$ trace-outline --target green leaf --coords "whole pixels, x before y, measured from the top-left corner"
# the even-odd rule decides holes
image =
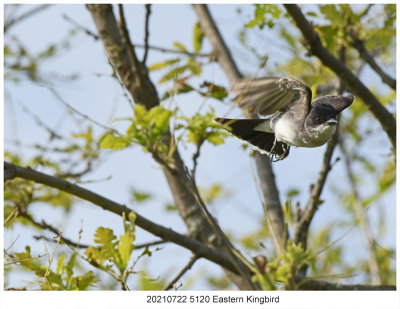
[[[197,22],[194,27],[193,32],[193,47],[195,52],[197,52],[201,50],[202,44],[204,37],[205,36],[202,28],[201,27],[199,22]]]
[[[280,281],[286,284],[288,284],[290,276],[291,276],[291,265],[289,264],[283,264],[282,266],[278,267],[275,274],[277,282],[278,281]]]
[[[115,252],[115,246],[117,243],[117,241],[115,241],[116,237],[114,234],[112,229],[101,227],[99,227],[96,231],[95,236],[95,240],[94,238],[95,243],[100,244],[101,251],[105,254],[106,254],[107,258],[112,257],[114,256]]]
[[[202,70],[200,63],[198,62],[193,58],[188,58],[187,63],[185,67],[192,73],[197,76],[199,76],[201,74]]]
[[[135,235],[128,232],[128,233],[125,234],[120,236],[120,240],[118,248],[119,254],[120,256],[122,261],[120,269],[122,273],[126,268],[128,264],[131,257],[131,254],[134,248],[134,247],[133,243],[135,239]]]
[[[261,29],[263,29],[266,24],[269,28],[271,28],[275,25],[274,20],[278,20],[279,19],[282,12],[281,11],[277,5],[273,4],[255,4],[254,19],[249,22],[244,26],[247,28],[253,28],[257,26]]]
[[[161,77],[161,78],[158,82],[160,85],[168,81],[174,80],[178,80],[179,75],[183,73],[187,68],[186,64],[185,66],[178,67],[171,70]]]
[[[68,262],[66,267],[67,275],[68,277],[72,277],[73,273],[73,269],[75,265],[77,253],[76,250],[71,256]]]
[[[180,60],[180,58],[176,58],[176,59],[165,60],[165,61],[154,63],[148,67],[149,71],[153,71],[163,69],[174,64],[179,62]]]
[[[103,264],[106,259],[107,261],[107,257],[101,253],[100,249],[97,248],[92,246],[89,246],[84,252],[89,262],[90,263],[95,266],[99,266]]]
[[[206,96],[210,96],[218,100],[222,101],[228,96],[228,92],[225,87],[217,85],[216,84],[205,81],[200,87],[205,88],[203,87],[207,87],[208,89],[207,93],[201,95]]]
[[[102,148],[116,150],[120,150],[126,148],[130,145],[130,141],[126,137],[120,136],[115,136],[113,132],[107,132],[100,140],[100,147]]]
[[[77,286],[79,290],[87,290],[89,286],[90,286],[99,281],[99,280],[96,279],[94,274],[91,270],[83,275],[78,277],[76,277],[75,281],[77,282]]]
[[[172,115],[173,115],[172,111],[164,109],[161,109],[158,114],[155,118],[155,126],[153,130],[154,133],[157,134],[164,134],[169,128],[169,121]]]
[[[165,205],[165,210],[168,211],[176,211],[177,209],[176,205],[171,203],[169,203]]]
[[[192,118],[182,118],[187,122],[187,126],[182,126],[189,131],[187,135],[187,141],[196,145],[199,146],[202,142],[207,141],[215,145],[219,145],[223,143],[225,138],[229,134],[225,131],[228,127],[219,123],[214,120],[216,116],[212,108],[211,111],[203,115],[199,114],[195,114]]]
[[[332,26],[340,26],[345,24],[344,15],[342,12],[340,12],[335,4],[328,4],[326,5],[320,5],[319,8],[320,12],[330,21],[331,21]]]
[[[286,194],[287,198],[292,198],[298,196],[300,193],[298,189],[294,188],[289,190],[288,191]]]
[[[174,46],[180,50],[182,52],[187,52],[187,50],[185,46],[181,43],[177,41],[175,41],[174,43],[173,41],[173,46]]]
[[[174,95],[186,93],[193,91],[194,89],[193,87],[185,83],[181,83],[180,79],[179,81],[178,79],[175,84],[175,85],[174,89],[169,90],[162,96],[161,101],[163,101],[173,96]]]
[[[141,203],[139,202],[144,202],[148,200],[152,197],[152,195],[151,193],[143,192],[136,191],[132,189],[131,192],[133,196],[134,200],[135,201]]]
[[[223,144],[226,136],[227,136],[223,131],[222,135],[221,132],[213,132],[209,133],[206,140],[209,142],[214,145],[219,145]]]
[[[64,271],[64,265],[65,255],[63,254],[61,255],[60,256],[57,261],[56,273],[60,275],[62,275]]]
[[[116,237],[111,229],[102,227],[100,227],[96,230],[95,235],[94,242],[101,245],[97,247],[89,246],[85,252],[85,253],[88,258],[89,262],[95,265],[101,265],[107,260],[112,260],[117,265],[121,264],[120,257],[115,245],[119,244],[117,239],[116,241]]]

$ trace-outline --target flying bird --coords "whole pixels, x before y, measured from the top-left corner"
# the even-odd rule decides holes
[[[311,89],[295,79],[290,78],[265,77],[261,78],[239,81],[232,86],[232,91],[237,94],[235,102],[249,113],[255,119],[239,119],[219,118],[215,120],[231,127],[231,133],[239,138],[248,142],[277,161],[288,157],[290,146],[303,147],[317,147],[325,144],[335,131],[338,123],[337,117],[342,111],[353,103],[354,95],[343,96],[337,95],[329,95],[318,98],[311,102],[312,94]],[[260,120],[257,115],[269,117]]]

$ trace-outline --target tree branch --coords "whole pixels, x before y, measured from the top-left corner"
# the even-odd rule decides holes
[[[382,81],[383,82],[390,86],[392,89],[396,91],[396,79],[395,79],[390,76],[385,72],[383,70],[378,64],[375,60],[373,56],[366,48],[363,41],[359,38],[357,32],[352,29],[351,28],[350,33],[350,34],[353,40],[354,41],[350,43],[359,53],[361,58],[365,60],[376,73],[381,77]]]
[[[148,77],[147,70],[144,65],[139,62],[135,54],[124,23],[124,19],[121,20],[121,28],[124,36],[121,36],[111,5],[87,4],[87,7],[92,15],[105,49],[110,60],[112,62],[125,86],[132,96],[135,102],[145,105],[149,109],[159,104],[158,94],[154,86]],[[120,7],[120,14],[124,11]]]
[[[145,4],[146,11],[145,26],[145,30],[144,49],[144,54],[142,62],[144,65],[146,62],[148,53],[149,45],[148,46],[149,40],[149,25],[151,10],[151,4]]]
[[[256,152],[255,157],[258,175],[260,180],[266,206],[272,225],[268,224],[273,241],[275,249],[278,255],[281,251],[282,246],[288,237],[288,233],[285,229],[283,214],[273,171],[271,163],[268,157]],[[231,84],[235,83],[243,77],[232,57],[230,52],[223,39],[206,5],[202,4],[193,4],[193,7],[198,17],[201,26],[204,32],[211,44],[215,55]]]
[[[102,5],[88,4],[87,7],[91,13],[98,29],[99,34],[110,60],[116,68],[123,82],[131,93],[136,102],[144,105],[148,109],[160,103],[159,102],[157,92],[149,77],[146,67],[138,61],[130,40],[126,24],[122,5],[119,5],[120,23],[117,28],[111,5]],[[180,215],[183,219],[188,228],[190,234],[201,240],[205,243],[210,243],[214,246],[231,255],[231,247],[226,245],[214,232],[211,222],[207,220],[206,213],[203,211],[202,206],[192,190],[192,183],[177,149],[173,152],[174,168],[172,169],[165,165],[161,164],[172,193]],[[250,279],[250,270],[241,261],[237,261],[235,256],[235,262],[239,267],[239,273],[244,272],[248,274],[240,280],[247,278],[244,288],[251,289],[253,286]],[[164,137],[168,140],[172,137],[168,134]]]
[[[198,259],[198,257],[194,255],[190,258],[190,259],[186,266],[178,273],[175,277],[164,289],[166,291],[167,291],[174,287],[174,285],[187,271],[191,269],[191,268],[195,263]]]
[[[294,4],[284,4],[285,8],[294,20],[297,26],[302,33],[305,39],[307,40],[310,52],[321,60],[322,63],[338,75],[354,93],[362,99],[364,103],[380,123],[387,134],[393,147],[393,152],[396,153],[396,121],[393,116],[379,101],[363,83],[346,66],[327,49],[322,44],[319,36],[305,17],[299,7]]]
[[[236,65],[229,50],[224,41],[208,9],[207,5],[203,4],[193,4],[193,7],[198,17],[201,26],[205,34],[209,40],[213,48],[213,52],[217,60],[220,64],[231,84],[241,79],[242,75]]]
[[[19,16],[14,18],[7,22],[4,26],[4,33],[9,30],[12,26],[20,22],[49,7],[52,4],[42,4],[44,5],[39,5]]]
[[[322,168],[319,174],[316,184],[312,186],[310,197],[304,210],[301,212],[299,220],[295,225],[294,232],[294,242],[297,244],[302,243],[305,250],[307,247],[307,237],[310,224],[312,219],[320,204],[321,204],[320,197],[327,178],[327,176],[332,167],[331,163],[331,159],[336,145],[338,140],[338,129],[329,141],[328,140],[327,148],[324,155],[323,161]]]
[[[64,237],[60,234],[54,233],[59,236],[60,236],[62,241],[61,244],[66,244],[72,247],[79,249],[85,249],[89,247],[89,245],[85,244],[81,244],[71,240]],[[167,241],[165,240],[159,240],[151,242],[135,245],[133,250],[137,250],[161,244],[167,243]],[[57,240],[41,235],[37,235],[32,237],[36,240],[40,240],[43,239],[50,242],[57,242]],[[39,227],[43,228],[43,225],[42,227],[40,223],[38,226]]]
[[[169,48],[158,46],[148,44],[147,47],[149,50],[153,50],[165,53],[180,54],[186,55],[192,57],[202,57],[209,58],[209,59],[213,58],[211,53],[205,53],[184,51],[176,49]],[[67,21],[74,25],[79,30],[80,30],[90,36],[95,40],[99,40],[100,39],[98,35],[94,33],[87,28],[77,22],[66,14],[62,14],[63,18]],[[136,48],[141,48],[146,49],[146,44],[132,43],[133,47]]]
[[[17,177],[43,184],[66,192],[90,202],[101,207],[105,210],[112,212],[120,216],[132,212],[132,210],[125,206],[117,203],[86,189],[66,181],[34,170],[30,168],[26,168],[6,162],[4,162],[4,180],[6,181]],[[153,234],[187,249],[193,252],[193,254],[199,258],[203,257],[213,262],[234,273],[237,273],[237,269],[228,256],[213,248],[209,247],[194,239],[157,224],[141,216],[135,212],[136,216],[135,224],[145,230]],[[297,276],[294,280],[305,290],[395,290],[395,286],[379,286],[357,285],[340,285],[311,279],[301,276]]]
[[[344,157],[344,160],[347,177],[350,183],[352,193],[354,197],[353,207],[355,212],[356,217],[358,217],[360,225],[361,230],[367,244],[368,249],[369,253],[368,265],[370,274],[371,282],[374,284],[381,284],[380,272],[377,253],[376,246],[375,242],[373,238],[371,228],[366,214],[366,210],[361,201],[359,192],[358,192],[354,174],[349,157],[349,153],[344,146],[343,141],[339,141],[339,147]]]
[[[64,180],[36,171],[30,168],[25,168],[8,162],[4,162],[4,180],[6,181],[17,177],[43,184],[66,192],[97,205],[106,210],[121,216],[125,213],[126,215],[133,211],[124,205],[119,204],[100,195]],[[236,268],[229,257],[215,249],[205,245],[199,241],[187,236],[178,233],[169,228],[166,228],[147,219],[135,212],[136,216],[135,224],[145,230],[161,238],[183,247],[193,252],[196,256],[205,258],[235,273],[237,272]]]
[[[309,279],[304,277],[298,276],[294,278],[297,283],[300,290],[315,290],[315,291],[319,290],[352,291],[383,291],[396,290],[396,286],[388,285],[362,285],[358,284],[350,285],[337,284],[329,282],[317,280]]]

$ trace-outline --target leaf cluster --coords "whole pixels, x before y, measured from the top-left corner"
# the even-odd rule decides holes
[[[294,277],[303,266],[308,262],[310,255],[310,251],[303,249],[301,244],[295,244],[289,240],[286,249],[277,257],[273,260],[265,264],[264,269],[258,270],[252,280],[259,282],[263,289],[268,290],[277,290],[277,282],[283,283],[286,289],[295,289],[296,285],[294,281]]]
[[[27,246],[24,252],[15,253],[6,259],[6,264],[19,264],[24,268],[35,273],[39,280],[40,288],[43,290],[87,290],[98,281],[92,271],[89,271],[81,275],[74,275],[75,269],[77,265],[76,257],[78,252],[74,252],[70,257],[68,261],[65,261],[66,257],[65,254],[59,255],[57,262],[56,270],[51,270],[51,262],[47,265],[42,264],[39,257],[33,257],[31,254],[31,250],[29,246]]]

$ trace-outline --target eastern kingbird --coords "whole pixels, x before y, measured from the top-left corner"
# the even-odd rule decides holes
[[[259,149],[268,153],[271,159],[282,160],[289,154],[290,146],[305,147],[317,147],[325,144],[335,131],[337,124],[337,115],[346,108],[351,105],[354,100],[354,96],[329,95],[318,98],[311,102],[312,90],[297,80],[286,77],[280,78],[268,77],[241,81],[236,83],[232,87],[232,91],[237,94],[235,101],[239,106],[247,110],[255,119],[239,119],[217,118],[216,121],[227,124],[231,129],[231,133],[255,146]],[[257,119],[256,115],[269,116],[265,119]]]

